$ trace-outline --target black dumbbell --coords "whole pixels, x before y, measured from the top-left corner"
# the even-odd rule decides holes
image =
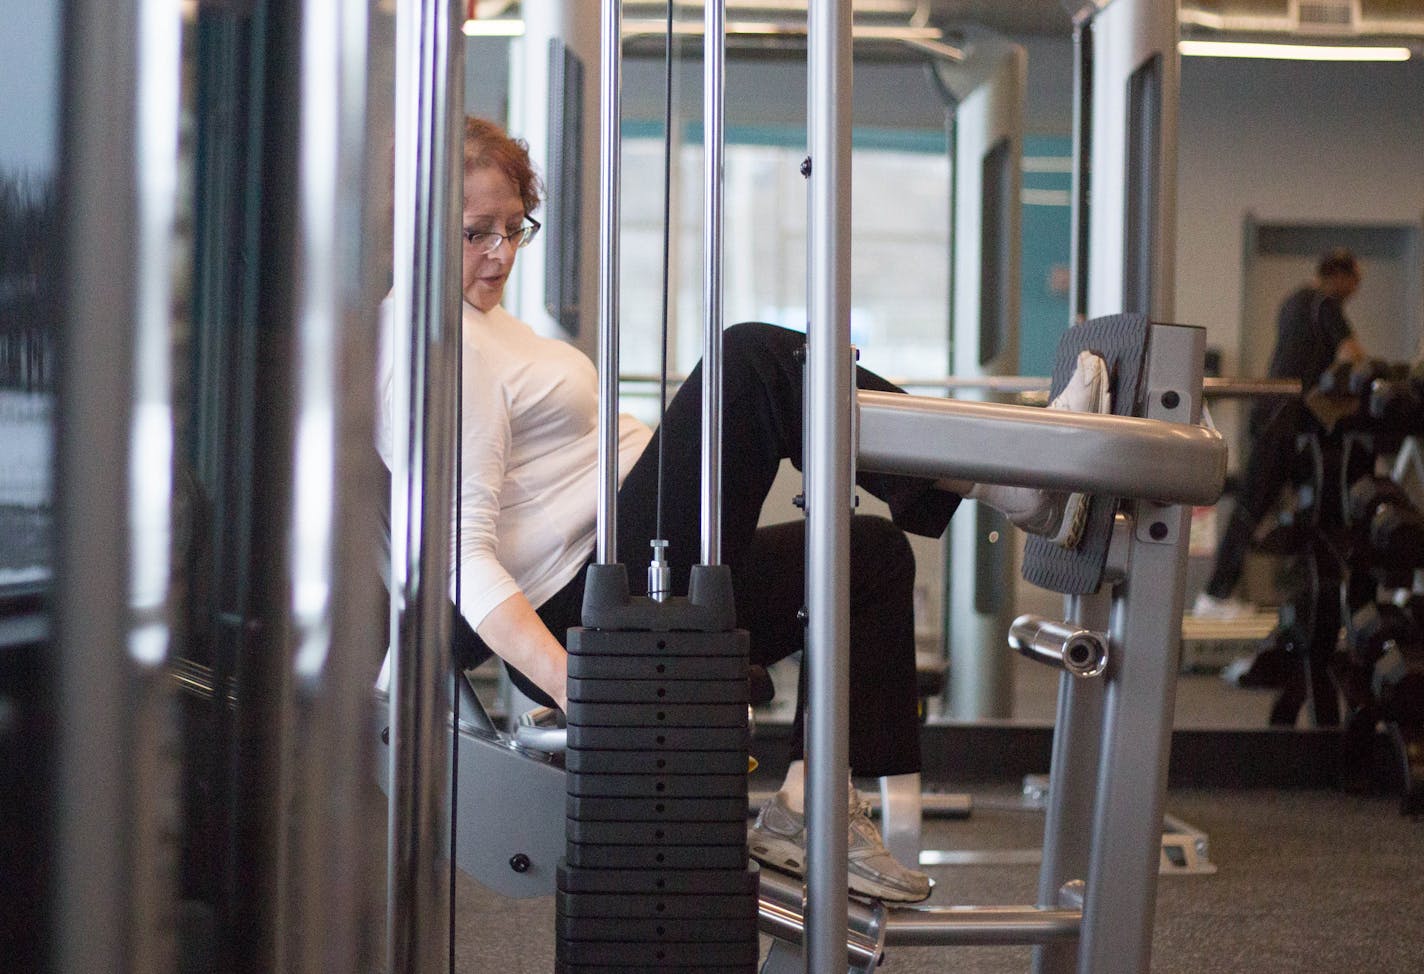
[[[1424,725],[1424,648],[1417,643],[1389,643],[1373,666],[1371,685],[1382,719],[1408,725]]]
[[[1317,380],[1316,389],[1321,393],[1333,395],[1347,395],[1353,365],[1348,362],[1337,362],[1323,372]]]
[[[1407,493],[1400,484],[1387,478],[1375,476],[1367,476],[1355,481],[1350,487],[1345,512],[1347,526],[1367,528],[1382,503],[1393,503],[1408,507],[1410,503]]]
[[[1408,380],[1421,395],[1424,395],[1424,356],[1413,362],[1408,371]]]
[[[1383,585],[1399,588],[1411,585],[1414,569],[1424,566],[1424,516],[1411,506],[1392,503],[1381,503],[1370,520],[1368,539],[1371,556],[1371,570]]]
[[[1409,381],[1394,379],[1382,379],[1374,383],[1370,389],[1367,411],[1371,418],[1394,429],[1403,428],[1409,431],[1421,426],[1420,420],[1424,410],[1419,393]]]
[[[1389,363],[1381,359],[1370,358],[1355,364],[1351,368],[1346,383],[1346,390],[1350,395],[1361,396],[1368,395],[1375,380],[1386,377],[1389,373]]]
[[[1346,644],[1351,661],[1360,667],[1372,667],[1384,652],[1387,644],[1419,643],[1420,629],[1412,615],[1402,607],[1389,603],[1370,603],[1363,606],[1352,615],[1346,637]]]
[[[1424,594],[1415,593],[1410,595],[1403,603],[1403,608],[1413,619],[1420,632],[1424,634]]]

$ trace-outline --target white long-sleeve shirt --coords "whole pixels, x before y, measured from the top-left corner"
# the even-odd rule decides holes
[[[470,626],[477,628],[492,609],[520,591],[536,608],[566,585],[581,569],[594,547],[597,488],[598,394],[596,369],[584,354],[567,343],[543,337],[499,306],[485,312],[463,303],[463,364],[460,501],[458,525],[459,591],[452,592]],[[389,469],[392,457],[391,416],[392,376],[389,301],[383,311],[377,432],[378,447]],[[619,415],[619,468],[621,480],[649,442],[652,432],[633,416]]]

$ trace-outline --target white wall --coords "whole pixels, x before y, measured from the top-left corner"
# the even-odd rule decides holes
[[[1396,64],[1322,63],[1202,58],[1182,59],[1179,113],[1177,244],[1174,318],[1207,328],[1207,344],[1223,350],[1223,374],[1240,375],[1244,300],[1244,222],[1249,212],[1260,222],[1351,224],[1424,224],[1424,60]],[[1072,41],[1068,37],[1017,39],[1029,49],[1029,79],[1025,129],[1030,133],[1068,133],[1071,129]],[[1236,409],[1228,406],[1217,409],[1229,435],[1234,430]]]

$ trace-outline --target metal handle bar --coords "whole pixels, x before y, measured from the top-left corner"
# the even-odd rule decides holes
[[[1100,494],[1170,503],[1212,504],[1221,496],[1225,480],[1227,448],[1219,433],[1197,426],[1137,418],[1052,410],[1035,407],[905,395],[861,390],[858,395],[860,413],[859,467],[872,471]]]
[[[935,377],[886,377],[895,385],[908,389],[937,390],[985,390],[1007,394],[1048,394],[1052,380],[1045,376],[939,376]],[[1268,398],[1298,396],[1301,392],[1301,383],[1295,379],[1208,377],[1203,380],[1203,395],[1209,399],[1240,398]],[[627,386],[660,386],[660,376],[640,373],[626,373],[620,376],[620,384]],[[686,375],[671,374],[668,378],[670,384],[679,385],[687,379]]]
[[[1059,667],[1075,677],[1092,678],[1101,676],[1105,672],[1109,658],[1108,640],[1105,635],[1065,622],[1053,621],[1027,614],[1019,617],[1011,624],[1008,639],[1009,646],[1024,656]]]
[[[523,714],[519,717],[514,734],[515,742],[530,749],[551,754],[565,753],[567,747],[567,727],[559,726],[558,711],[547,707],[538,707]]]

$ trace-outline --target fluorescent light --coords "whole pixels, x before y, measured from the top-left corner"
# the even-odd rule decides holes
[[[523,21],[518,19],[472,19],[465,21],[462,27],[462,31],[466,36],[499,37],[510,37],[523,36],[525,32],[525,26]]]
[[[1412,57],[1408,47],[1308,45],[1194,40],[1181,40],[1178,51],[1184,56],[1227,57],[1323,61],[1353,61],[1390,62],[1407,61]]]

